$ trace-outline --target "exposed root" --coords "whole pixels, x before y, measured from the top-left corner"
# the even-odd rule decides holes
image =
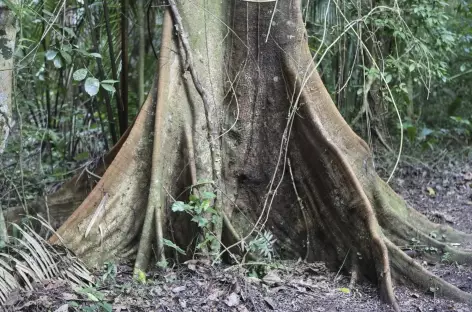
[[[430,221],[424,216],[420,214],[415,210],[409,207],[395,194],[392,196],[391,190],[386,188],[382,181],[376,191],[374,196],[377,208],[377,215],[380,223],[385,233],[395,244],[399,245],[415,247],[411,239],[415,239],[418,243],[424,249],[428,248],[427,252],[423,254],[428,258],[437,260],[439,256],[447,254],[447,258],[451,261],[456,261],[463,264],[472,264],[472,251],[458,249],[452,244],[457,244],[458,248],[463,243],[467,249],[472,241],[469,237],[470,235],[457,231],[448,226],[435,224]],[[432,251],[430,247],[434,248]]]
[[[397,220],[401,223],[394,225],[397,226],[401,226],[401,224],[406,222],[410,224],[412,228],[419,229],[424,233],[434,233],[437,237],[441,237],[446,243],[459,243],[467,246],[472,243],[472,234],[464,233],[453,228],[447,225],[434,223],[425,216],[407,205],[404,200],[389,187],[384,181],[377,177],[376,180],[374,193],[374,200],[378,202],[377,207],[378,207],[377,212],[381,225],[388,229],[391,221],[388,216],[385,218],[381,216],[384,214],[391,216],[393,212],[396,217],[392,220]],[[382,224],[382,220],[385,220],[386,224]],[[390,225],[393,229],[394,226]]]
[[[353,290],[358,280],[359,276],[359,269],[357,255],[354,251],[351,255],[351,276],[349,285],[349,289],[352,290]]]
[[[168,91],[165,87],[169,84],[170,65],[169,61],[172,44],[172,21],[169,10],[166,10],[164,17],[159,64],[160,69],[159,73],[157,89],[156,111],[154,123],[154,133],[152,153],[151,171],[150,190],[148,198],[145,219],[145,223],[143,228],[136,260],[135,265],[135,270],[146,270],[151,256],[151,248],[155,238],[157,243],[156,258],[160,261],[165,260],[164,249],[164,241],[163,226],[165,213],[163,210],[165,206],[165,197],[162,193],[163,189],[164,177],[162,172],[166,164],[163,158],[163,150],[165,114],[167,110],[168,102]]]
[[[472,295],[461,290],[433,274],[424,268],[404,253],[395,245],[389,240],[385,238],[385,243],[389,251],[391,259],[392,271],[396,278],[402,280],[406,280],[412,283],[421,289],[427,291],[431,291],[443,297],[467,303],[472,304]]]
[[[302,101],[308,104],[301,107],[308,118],[304,119],[298,119],[303,133],[306,138],[313,137],[311,141],[304,144],[311,144],[313,150],[324,150],[323,156],[325,164],[329,163],[337,169],[341,174],[337,181],[332,181],[341,185],[332,185],[332,188],[341,187],[345,190],[349,190],[350,194],[343,194],[347,203],[349,208],[355,211],[354,216],[360,220],[356,221],[352,219],[346,225],[346,231],[352,231],[357,236],[361,233],[366,233],[370,239],[366,241],[359,240],[355,242],[355,248],[366,254],[371,254],[377,271],[377,277],[382,301],[393,306],[397,312],[399,308],[394,295],[390,272],[389,258],[387,249],[380,235],[380,229],[372,206],[353,169],[347,159],[346,156],[331,138],[330,134],[326,132],[325,127],[315,109],[316,105],[313,101],[313,96],[303,88],[303,82],[299,81],[296,67],[289,58],[285,58],[284,61],[286,75],[293,81],[297,83],[295,92],[300,92]],[[333,202],[331,209],[337,210],[333,213],[338,216],[337,218],[346,218],[346,206],[339,203]],[[323,211],[321,214],[327,213],[331,214],[334,212],[327,212]],[[311,67],[314,63],[309,63],[307,66]],[[313,161],[313,166],[319,165]],[[368,148],[365,148],[367,154]],[[317,175],[322,174],[319,171]]]

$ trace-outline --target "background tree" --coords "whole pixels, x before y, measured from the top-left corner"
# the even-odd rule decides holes
[[[0,81],[2,82],[0,85],[0,156],[4,152],[11,129],[12,120],[11,116],[12,108],[13,66],[16,32],[15,21],[14,16],[10,10],[3,1],[0,1]],[[3,246],[7,239],[5,222],[1,203],[0,205],[0,247]]]

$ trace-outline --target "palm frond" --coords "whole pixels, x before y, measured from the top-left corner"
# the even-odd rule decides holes
[[[3,248],[0,253],[0,304],[4,304],[7,300],[10,293],[15,290],[20,289],[33,289],[35,283],[54,278],[65,280],[76,286],[90,285],[93,281],[92,275],[82,263],[66,249],[61,247],[53,246],[35,232],[28,226],[21,227],[15,224],[12,225],[18,230],[20,237],[9,237],[10,243]],[[46,228],[50,228],[44,220],[39,220]]]

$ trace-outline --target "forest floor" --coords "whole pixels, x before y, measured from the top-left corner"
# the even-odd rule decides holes
[[[347,312],[366,311],[391,311],[390,307],[380,304],[375,286],[367,282],[358,284],[355,289],[349,290],[349,277],[330,272],[322,263],[307,263],[284,262],[265,267],[266,275],[260,279],[250,276],[240,267],[216,267],[200,262],[192,262],[173,270],[151,272],[147,277],[147,283],[139,283],[133,280],[131,266],[118,265],[116,274],[107,274],[108,278],[99,287],[81,290],[73,289],[64,281],[49,281],[36,285],[35,290],[13,293],[3,311],[112,311],[195,311],[343,311]],[[465,157],[453,157],[444,152],[433,160],[423,161],[409,157],[402,162],[391,184],[410,204],[436,222],[449,224],[462,231],[472,232],[472,162]],[[472,307],[462,304],[437,298],[429,290],[412,288],[406,285],[396,285],[395,291],[401,310],[415,312],[438,311],[472,311]],[[415,258],[431,271],[464,290],[472,293],[472,268],[448,262],[446,256],[438,263],[424,262],[421,258],[422,248],[414,246],[421,243],[412,240],[411,252],[417,253]],[[387,171],[380,166],[379,171],[382,176],[387,175]],[[103,279],[105,272],[97,272],[97,279]]]

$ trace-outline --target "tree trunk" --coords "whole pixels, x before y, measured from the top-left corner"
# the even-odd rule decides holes
[[[299,0],[262,3],[231,1],[169,1],[170,8],[165,17],[157,79],[126,141],[96,187],[60,228],[51,241],[60,240],[93,267],[108,259],[136,257],[136,270],[145,270],[152,259],[159,260],[173,256],[174,249],[165,247],[169,240],[187,250],[187,258],[196,248],[195,237],[205,242],[202,232],[211,233],[211,241],[202,250],[215,259],[226,250],[247,252],[249,241],[267,229],[275,236],[278,256],[289,259],[324,260],[337,268],[346,260],[343,267],[354,276],[365,276],[378,283],[382,300],[397,308],[392,288],[391,276],[399,280],[408,280],[423,288],[438,287],[436,293],[472,303],[472,296],[432,275],[397,248],[415,237],[424,244],[438,248],[440,254],[448,252],[452,261],[472,263],[469,253],[451,248],[450,242],[470,243],[471,236],[431,222],[408,206],[375,173],[369,148],[351,129],[338,112],[316,71],[316,67],[309,52]],[[206,221],[208,225],[199,228],[186,213],[171,212],[174,200],[186,201],[191,192],[198,197],[204,190],[216,193],[216,200],[212,203],[219,218]],[[445,239],[440,241],[428,236],[432,231]]]
[[[13,63],[16,34],[15,19],[12,11],[7,6],[5,2],[0,0],[0,82],[0,155],[4,152],[9,134],[11,129],[11,116],[13,77]],[[1,205],[0,206],[0,249],[7,240],[5,219]],[[12,1],[12,4],[16,4],[16,1]]]

